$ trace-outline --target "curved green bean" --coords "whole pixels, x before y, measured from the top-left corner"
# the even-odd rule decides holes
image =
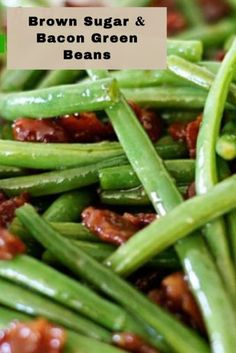
[[[47,75],[41,80],[37,86],[38,89],[46,88],[61,85],[69,84],[74,83],[80,79],[83,75],[84,72],[80,70],[51,70],[53,71],[49,71]]]
[[[217,139],[220,131],[221,121],[224,109],[224,104],[227,98],[228,92],[232,78],[232,72],[234,71],[236,63],[236,39],[230,50],[227,54],[221,66],[211,87],[204,110],[203,117],[203,122],[198,136],[197,145],[196,178],[196,189],[198,194],[206,194],[218,181],[218,177],[215,148]],[[206,225],[205,230],[206,240],[215,259],[219,270],[227,288],[233,299],[234,298],[236,289],[236,278],[235,273],[231,259],[228,243],[226,227],[223,218],[219,218],[214,222]]]
[[[119,97],[117,86],[117,83],[111,79],[105,79],[98,82],[91,83],[88,88],[87,84],[82,83],[70,85],[59,86],[31,91],[16,93],[0,94],[0,105],[1,117],[7,120],[14,120],[22,116],[30,118],[46,118],[55,117],[67,114],[71,114],[82,111],[91,111],[102,110],[116,102]]]

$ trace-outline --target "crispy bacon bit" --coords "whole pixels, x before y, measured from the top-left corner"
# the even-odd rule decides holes
[[[157,215],[152,213],[141,213],[133,215],[133,214],[128,213],[124,213],[123,217],[128,220],[140,229],[141,229],[153,222],[153,221],[157,219]]]
[[[13,133],[14,139],[19,141],[40,142],[57,142],[59,143],[64,142],[68,142],[68,137],[63,129],[56,122],[51,119],[38,120],[32,119],[21,118],[16,121],[13,126]]]
[[[8,225],[11,222],[15,215],[15,210],[19,207],[23,206],[29,199],[29,195],[26,193],[22,193],[22,194],[13,198],[5,200],[4,201],[0,203],[0,226],[4,227]]]
[[[189,199],[197,195],[196,194],[195,182],[194,182],[192,183],[188,186],[188,187],[185,197],[185,199]]]
[[[0,260],[10,260],[16,256],[20,254],[21,254],[25,253],[26,249],[26,248],[23,242],[17,237],[8,232],[9,231],[3,228],[0,228]]]
[[[186,141],[186,129],[187,123],[185,123],[175,122],[169,126],[168,131],[171,136],[174,140],[182,141]]]
[[[198,0],[199,4],[202,8],[205,19],[210,22],[215,22],[224,17],[229,13],[230,9],[230,8],[226,2],[225,0]]]
[[[3,331],[0,331],[0,353],[62,353],[66,340],[66,335],[63,329],[49,323],[44,319],[38,319],[28,323],[24,323],[18,322],[14,323],[7,329]]]
[[[196,156],[196,147],[197,139],[200,128],[200,127],[202,120],[202,116],[199,116],[197,119],[187,124],[186,129],[186,141],[189,152],[191,158],[195,158]]]
[[[185,141],[187,145],[190,157],[195,159],[196,153],[196,145],[198,134],[202,120],[202,116],[200,115],[197,119],[191,122],[187,123],[175,123],[171,124],[168,130],[169,134],[171,135],[174,140]]]
[[[136,217],[128,214],[127,213],[123,216],[111,211],[107,210],[102,210],[96,209],[92,207],[89,207],[83,211],[82,215],[82,219],[85,226],[89,229],[97,236],[104,241],[116,245],[120,245],[124,243],[140,229],[147,225],[148,219],[153,220],[153,217],[149,216],[146,217],[142,214]]]
[[[178,33],[185,29],[187,27],[187,23],[184,17],[180,12],[175,10],[176,11],[169,11],[167,15],[167,31],[168,35],[173,35]]]
[[[165,308],[181,317],[183,319],[188,322],[194,327],[196,327],[202,331],[204,331],[204,326],[202,318],[200,312],[189,288],[185,277],[182,272],[177,272],[171,275],[170,275],[163,280],[160,288],[149,293],[149,297],[154,301]]]
[[[223,61],[224,58],[226,54],[227,53],[223,50],[218,50],[215,55],[215,60],[217,61],[221,61],[219,62]]]
[[[129,104],[135,113],[140,122],[152,141],[155,142],[160,138],[161,132],[161,121],[160,119],[155,112],[145,109],[142,108],[137,104],[133,102],[129,102]]]
[[[113,335],[113,341],[115,345],[127,351],[134,353],[159,353],[156,348],[153,347],[146,342],[140,337],[134,334],[123,332],[125,333],[118,333]]]
[[[155,7],[166,7],[167,9],[167,29],[168,35],[173,35],[183,30],[187,27],[187,23],[186,20],[182,14],[176,7],[175,1],[171,0],[152,0],[150,6]]]
[[[75,142],[95,142],[104,140],[114,138],[114,131],[110,123],[104,123],[99,120],[95,113],[82,113],[77,115],[61,117],[58,121],[58,123],[69,135],[71,140]]]

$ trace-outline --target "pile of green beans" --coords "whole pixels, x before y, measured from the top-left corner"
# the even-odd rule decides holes
[[[41,316],[64,329],[67,337],[63,353],[123,353],[131,351],[128,347],[121,349],[114,347],[114,335],[125,332],[136,335],[150,346],[152,353],[234,353],[236,345],[235,329],[236,325],[236,181],[234,161],[236,157],[236,41],[235,0],[224,0],[230,8],[229,14],[214,23],[207,23],[206,16],[196,0],[175,0],[175,15],[181,14],[187,27],[167,38],[167,66],[165,70],[6,70],[4,56],[0,67],[0,190],[9,199],[24,193],[29,193],[29,202],[16,209],[12,219],[6,226],[10,233],[19,237],[26,244],[26,252],[9,260],[0,260],[0,329],[5,329],[15,320],[27,322]],[[33,125],[35,120],[56,119],[84,112],[94,112],[101,121],[112,125],[116,136],[113,140],[97,142],[48,143],[14,140],[14,122],[21,118],[30,118]],[[152,302],[145,291],[141,292],[133,283],[138,283],[143,273],[148,276],[143,279],[149,285],[148,274],[158,274],[159,281],[177,271],[183,273],[203,320],[205,333],[181,320],[182,312],[175,315],[160,304]],[[156,220],[139,230],[121,246],[106,242],[101,234],[106,226],[114,229],[123,223],[104,216],[104,226],[97,223],[95,233],[85,223],[83,211],[89,206],[118,213],[156,213]],[[149,114],[145,115],[146,109],[156,113],[161,135],[153,144],[144,127]],[[150,0],[104,0],[102,5],[118,7],[150,6]],[[50,1],[15,0],[14,6],[51,6]],[[145,120],[143,125],[131,107],[130,101],[139,104]],[[192,137],[196,139],[196,158],[190,158],[189,148]],[[202,120],[198,132],[188,124],[201,115]],[[181,137],[171,136],[176,128],[181,129]],[[218,54],[225,53],[221,63],[213,58]],[[0,0],[0,11],[6,7],[7,0]],[[157,283],[153,289],[160,293],[161,284]],[[4,205],[0,203],[0,224]],[[188,200],[195,187],[196,195]],[[183,306],[189,305],[182,297]],[[6,201],[6,208],[12,201]]]

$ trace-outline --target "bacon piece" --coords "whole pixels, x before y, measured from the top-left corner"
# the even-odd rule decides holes
[[[227,53],[223,50],[218,50],[215,55],[215,57],[214,57],[216,61],[221,61],[219,62],[223,61],[224,58],[226,54]]]
[[[13,133],[14,139],[19,141],[40,142],[56,142],[60,143],[64,142],[68,142],[68,137],[65,132],[54,120],[50,119],[46,119],[42,120],[21,118],[16,121],[13,126]]]
[[[189,199],[195,196],[196,196],[196,191],[195,182],[191,183],[188,187],[185,197],[185,199]]]
[[[185,123],[175,122],[169,126],[168,131],[171,136],[174,140],[182,141],[186,141],[186,129],[187,123]]]
[[[143,127],[146,131],[152,141],[155,142],[160,138],[161,134],[162,127],[161,126],[161,120],[154,111],[149,110],[141,108],[139,105],[133,102],[129,102],[129,104],[133,110]]]
[[[157,215],[153,213],[139,213],[134,215],[129,213],[124,213],[123,217],[128,220],[140,229],[141,229],[153,222],[153,221],[157,219]]]
[[[25,323],[18,322],[12,323],[10,327],[4,331],[0,331],[0,353],[62,353],[66,340],[66,335],[63,329],[51,324],[44,319],[38,319],[33,321]]]
[[[202,117],[201,115],[197,117],[197,119],[191,122],[187,123],[174,123],[169,126],[168,131],[174,140],[182,141],[186,142],[190,157],[195,159],[196,153],[196,147],[197,139],[200,127],[202,121]]]
[[[110,123],[104,123],[100,121],[97,117],[95,113],[81,113],[81,114],[69,116],[61,117],[58,119],[58,123],[69,135],[71,140],[77,142],[96,142],[108,139],[114,138],[114,131]]]
[[[150,6],[153,7],[166,7],[167,9],[167,29],[168,35],[173,35],[180,32],[181,31],[187,27],[187,23],[186,20],[182,14],[177,8],[174,0],[152,0]]]
[[[187,27],[187,23],[186,20],[183,15],[179,11],[175,10],[176,11],[168,11],[167,18],[167,32],[170,36],[178,33],[185,29]]]
[[[195,158],[196,156],[196,147],[197,139],[201,124],[202,120],[202,116],[199,116],[197,119],[187,124],[186,129],[186,141],[189,152],[191,158]]]
[[[7,199],[4,193],[0,192],[0,204],[5,201],[7,200]]]
[[[199,4],[201,7],[202,8],[205,19],[209,22],[215,22],[226,16],[229,12],[230,11],[230,7],[228,5],[225,0],[198,0]]]
[[[118,333],[113,335],[113,341],[115,345],[127,351],[134,353],[159,353],[159,351],[146,342],[140,337],[134,334],[130,333],[122,332],[123,333]]]
[[[20,207],[24,205],[29,199],[29,195],[26,193],[22,193],[22,194],[13,198],[5,200],[4,201],[0,203],[0,226],[4,227],[8,225],[11,222],[15,215],[15,210]]]
[[[106,242],[116,245],[120,245],[125,242],[139,230],[146,225],[148,221],[148,217],[153,220],[153,217],[149,216],[145,217],[143,214],[136,217],[132,215],[126,214],[122,216],[114,212],[108,210],[104,210],[96,209],[92,207],[88,207],[83,211],[82,216],[83,224],[92,232],[101,239]]]
[[[180,314],[180,317],[185,318],[193,327],[197,327],[202,331],[204,331],[204,326],[201,314],[190,290],[184,274],[180,272],[175,273],[170,275],[163,280],[159,289],[149,292],[149,298],[156,302],[160,305],[166,308],[170,311],[176,314]]]
[[[21,239],[15,236],[8,232],[9,231],[3,228],[0,228],[0,260],[9,260],[20,254],[21,254],[25,253],[26,249],[25,245],[24,244],[21,240]]]

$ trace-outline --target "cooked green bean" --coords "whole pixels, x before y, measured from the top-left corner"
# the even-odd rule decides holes
[[[219,137],[219,138],[216,145],[216,150],[219,156],[226,160],[232,160],[236,158],[236,135],[231,133],[226,133]]]
[[[202,123],[198,138],[197,145],[196,178],[196,189],[198,194],[206,194],[218,181],[218,177],[215,148],[217,139],[220,131],[221,121],[223,115],[224,107],[232,79],[232,72],[234,71],[236,63],[236,39],[231,48],[227,54],[221,66],[211,87],[204,110]],[[236,278],[229,250],[225,223],[222,217],[214,222],[206,226],[204,231],[208,245],[214,257],[219,270],[227,288],[232,297],[234,299],[236,287]]]
[[[41,89],[55,86],[68,84],[75,83],[80,78],[83,76],[83,71],[77,70],[51,70],[53,71],[49,71],[47,75],[40,81],[37,87]]]
[[[22,116],[30,118],[47,118],[84,111],[94,111],[106,108],[117,101],[118,95],[117,85],[115,81],[110,79],[106,79],[99,82],[91,83],[88,89],[88,85],[82,83],[70,85],[59,86],[31,91],[16,93],[0,94],[0,105],[1,117],[7,120],[14,120]]]
[[[34,89],[39,81],[44,76],[46,72],[41,70],[6,70],[1,73],[0,80],[0,91],[3,92],[14,92],[27,90]]]
[[[1,189],[9,195],[15,195],[19,194],[24,191],[30,192],[31,196],[35,196],[50,195],[69,191],[73,190],[98,183],[99,179],[98,174],[99,170],[103,168],[125,163],[125,157],[116,157],[118,158],[109,159],[99,163],[66,170],[58,171],[53,171],[45,173],[34,175],[10,178],[1,180]]]
[[[36,169],[43,169],[47,170],[77,167],[91,164],[105,160],[107,158],[119,156],[123,155],[124,163],[128,163],[127,159],[125,158],[123,148],[117,143],[109,142],[102,144],[85,144],[84,146],[81,144],[63,144],[59,145],[36,143],[0,140],[0,163],[6,165]],[[182,143],[177,143],[170,139],[165,142],[159,142],[155,145],[160,154],[164,158],[178,158],[186,154],[186,146]]]
[[[97,353],[99,349],[99,351],[105,353],[124,353],[124,351],[94,339],[90,337],[90,338],[80,335],[71,331],[66,331],[67,341],[63,350],[63,353]],[[24,322],[30,321],[30,316],[22,314],[17,311],[13,311],[0,306],[0,329],[6,329],[13,321],[17,321]]]
[[[151,203],[149,198],[143,188],[144,187],[136,187],[136,188],[124,190],[111,190],[101,191],[100,194],[100,198],[102,202],[103,203],[107,205],[126,206],[151,206]],[[187,191],[188,187],[183,185],[178,187],[179,192],[183,195],[185,195]]]
[[[23,169],[15,167],[10,166],[0,165],[0,178],[6,178],[20,176],[27,174],[27,171]]]
[[[213,83],[216,76],[210,71],[195,64],[193,64],[183,59],[176,56],[170,56],[167,61],[169,69],[177,75],[205,89],[209,90]],[[228,97],[227,101],[235,105],[236,105],[236,85],[231,84],[229,90]]]
[[[203,109],[206,100],[207,94],[203,89],[192,87],[174,87],[169,86],[167,87],[152,87],[129,89],[121,89],[127,100],[133,101],[145,107],[158,108],[172,109],[195,110]],[[231,104],[227,104],[226,108],[230,110],[236,110]]]
[[[1,304],[31,316],[41,316],[66,327],[76,332],[104,341],[109,342],[111,339],[111,333],[79,315],[42,296],[5,280],[1,279],[0,282],[0,302]]]
[[[90,282],[96,285],[99,289],[103,291],[128,309],[154,329],[161,333],[169,345],[176,353],[190,353],[209,352],[207,345],[194,331],[184,326],[161,308],[152,303],[144,296],[122,279],[111,271],[91,258],[80,249],[72,245],[70,241],[62,237],[44,220],[40,217],[31,205],[27,204],[17,210],[17,215],[25,226],[32,234],[35,238],[39,241],[58,258],[58,260],[66,265],[76,274],[84,277]]]
[[[236,29],[236,23],[234,18],[230,19],[223,20],[215,24],[202,26],[196,28],[190,29],[178,35],[177,38],[183,40],[195,40],[195,39],[199,40],[203,43],[206,48],[211,47],[219,46],[224,43],[225,40],[231,35],[235,33]]]
[[[99,238],[95,236],[83,225],[79,223],[57,222],[50,222],[51,226],[56,229],[59,233],[67,238],[75,240],[80,240],[92,242],[100,242]],[[17,235],[21,238],[23,239],[28,236],[28,231],[24,228],[20,221],[19,221],[16,217],[10,225],[9,228],[12,233]],[[32,239],[31,235],[30,238]]]
[[[104,299],[103,299],[87,287],[44,264],[28,256],[19,256],[10,261],[0,261],[0,276],[14,282],[31,289],[46,296],[68,308],[74,310],[72,311],[81,313],[97,323],[113,331],[123,331],[140,333],[140,327],[139,323],[134,321],[125,311],[116,305],[111,303]]]
[[[201,61],[203,62],[199,62],[199,65],[204,67],[208,69],[210,71],[215,74],[217,73],[221,64],[222,63],[220,63],[216,61]],[[236,71],[234,71],[233,76],[233,81],[236,81]]]
[[[56,199],[44,213],[44,218],[52,222],[73,222],[79,220],[81,213],[85,208],[91,204],[92,200],[92,193],[86,190],[76,191],[70,192],[63,194]]]
[[[124,88],[138,88],[156,86],[166,85],[175,86],[186,86],[186,81],[179,79],[179,77],[167,70],[123,70],[121,71],[115,71],[111,73],[112,77],[116,78],[119,84],[119,87]]]
[[[101,187],[103,190],[130,189],[139,186],[140,182],[132,167],[128,165],[123,165],[125,166],[120,166],[108,168],[103,169],[99,171],[99,178]],[[179,183],[186,184],[193,182],[195,177],[195,160],[174,160],[172,161],[165,161],[165,165],[167,169],[175,180]]]

